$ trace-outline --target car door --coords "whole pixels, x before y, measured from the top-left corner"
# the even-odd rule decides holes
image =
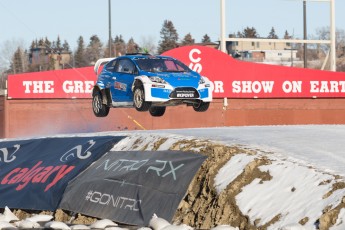
[[[106,87],[107,89],[111,88],[112,82],[115,77],[114,74],[114,68],[116,64],[116,59],[111,61],[104,66],[104,68],[101,73],[98,77],[98,84],[103,85],[105,89]]]
[[[136,68],[133,62],[128,58],[122,58],[117,61],[117,62],[114,69],[115,73],[114,72],[115,80],[113,77],[113,84],[111,90],[112,97],[113,101],[118,102],[129,102],[133,100],[133,96],[131,88],[135,75],[137,72]]]

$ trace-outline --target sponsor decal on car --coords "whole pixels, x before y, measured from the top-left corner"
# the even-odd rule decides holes
[[[191,88],[186,88],[182,89],[177,89],[171,93],[171,98],[198,98],[199,96],[196,90]]]
[[[123,83],[116,81],[114,83],[114,88],[122,91],[127,91],[127,85]]]
[[[180,98],[193,98],[194,97],[194,93],[193,92],[189,93],[188,92],[185,92],[181,93],[177,93],[177,97]]]

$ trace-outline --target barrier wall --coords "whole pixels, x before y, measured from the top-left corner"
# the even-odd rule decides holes
[[[163,117],[153,117],[147,112],[138,112],[134,109],[111,109],[110,114],[104,118],[98,118],[93,115],[91,104],[91,95],[92,87],[97,78],[92,67],[12,75],[8,76],[8,99],[4,96],[0,102],[0,137],[20,137],[50,135],[71,133],[145,129],[173,129],[207,127],[236,126],[269,125],[326,124],[345,124],[345,73],[286,67],[244,62],[233,59],[228,55],[212,48],[200,46],[186,46],[168,51],[163,54],[179,59],[195,71],[208,78],[212,81],[213,93],[213,100],[208,111],[201,113],[195,112],[193,108],[184,106],[168,107]],[[225,104],[223,97],[228,98]]]
[[[5,111],[5,97],[1,96],[0,97],[0,137],[4,137],[6,136],[5,133],[6,128]]]
[[[91,99],[41,99],[9,100],[1,96],[0,104],[2,109],[0,111],[0,133],[2,138],[26,137],[72,133],[151,129],[173,129],[207,127],[236,126],[271,125],[323,124],[345,124],[345,99],[341,98],[331,99],[327,98],[321,99],[227,99],[228,106],[224,108],[224,103],[223,99],[216,99],[212,102],[208,111],[201,113],[195,112],[193,108],[184,106],[168,107],[166,113],[161,117],[153,117],[147,112],[138,112],[134,109],[123,109],[121,108],[111,109],[109,115],[104,118],[98,118],[93,115],[91,104]]]

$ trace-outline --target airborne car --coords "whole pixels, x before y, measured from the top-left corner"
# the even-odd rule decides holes
[[[203,112],[207,110],[212,99],[212,94],[211,83],[209,79],[190,69],[186,65],[174,58],[166,56],[155,56],[148,54],[128,54],[115,58],[108,58],[100,59],[94,64],[94,70],[97,75],[99,67],[104,63],[106,63],[100,73],[92,92],[92,105],[95,116],[100,117],[104,117],[108,115],[110,108],[127,107],[135,107],[137,111],[149,111],[152,116],[162,116],[165,112],[167,106],[173,106],[182,104],[191,105],[196,112]]]

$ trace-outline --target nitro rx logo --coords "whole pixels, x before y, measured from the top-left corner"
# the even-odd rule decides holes
[[[111,206],[115,208],[122,209],[128,209],[132,211],[139,211],[140,203],[141,205],[142,200],[138,200],[122,196],[115,196],[110,194],[104,193],[102,193],[98,191],[94,191],[90,190],[91,191],[88,191],[85,197],[85,200],[90,202],[93,203],[106,206]]]
[[[182,168],[185,164],[174,165],[174,162],[170,161],[162,160],[158,160],[153,161],[149,159],[140,160],[120,159],[113,161],[109,159],[105,159],[100,165],[95,168],[98,169],[102,169],[105,171],[121,172],[122,171],[133,171],[142,170],[142,172],[149,173],[151,172],[155,174],[159,177],[166,177],[171,176],[176,182],[177,178],[177,171]]]

